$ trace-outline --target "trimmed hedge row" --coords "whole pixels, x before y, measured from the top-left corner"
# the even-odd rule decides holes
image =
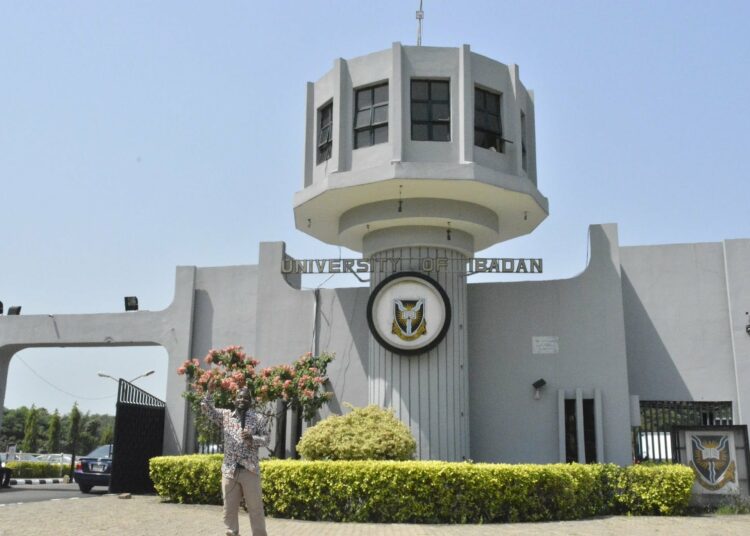
[[[13,478],[58,478],[63,476],[69,472],[70,468],[70,464],[58,464],[37,462],[7,461],[7,467],[12,470]]]
[[[569,520],[607,514],[664,515],[680,514],[687,508],[694,476],[690,469],[679,465],[618,467],[610,464],[569,464],[535,465],[480,464],[415,461],[324,461],[268,460],[262,462],[263,492],[267,514],[275,517],[314,520],[361,522],[464,523]],[[152,458],[151,477],[160,496],[173,502],[221,504],[220,481],[221,455],[194,455]]]

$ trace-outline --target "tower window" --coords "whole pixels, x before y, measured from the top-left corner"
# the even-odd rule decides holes
[[[527,158],[527,135],[526,118],[526,114],[521,110],[521,137],[522,169],[527,172],[527,165],[528,167]]]
[[[354,136],[354,149],[388,142],[388,83],[357,90],[355,101]]]
[[[478,146],[500,152],[504,152],[504,142],[502,133],[501,110],[501,95],[484,90],[479,88],[475,88],[475,98],[474,121],[475,125],[474,134],[474,144]]]
[[[332,101],[322,107],[318,111],[318,125],[317,148],[317,163],[319,164],[331,158],[332,150],[332,116],[333,110]]]
[[[426,80],[411,80],[411,139],[417,141],[450,141],[450,98],[448,81]]]

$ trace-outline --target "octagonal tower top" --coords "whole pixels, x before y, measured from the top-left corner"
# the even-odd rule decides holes
[[[304,188],[294,195],[296,228],[323,241],[370,254],[392,247],[417,246],[451,247],[470,255],[493,244],[531,232],[548,214],[548,200],[537,190],[533,95],[521,83],[516,65],[506,65],[470,51],[468,44],[458,48],[404,46],[395,42],[392,48],[349,60],[336,59],[332,70],[307,87],[307,105]]]

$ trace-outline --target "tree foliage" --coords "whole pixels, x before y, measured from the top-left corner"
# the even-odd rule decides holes
[[[304,459],[313,460],[408,460],[414,458],[416,443],[408,427],[396,418],[393,412],[373,405],[362,408],[356,408],[346,415],[340,416],[330,416],[307,430],[297,446],[298,451]]]
[[[61,421],[59,413],[56,408],[50,418],[47,434],[46,451],[53,453],[61,452]]]
[[[37,415],[37,445],[36,452],[71,453],[72,449],[69,432],[70,433],[71,413],[62,414],[56,409],[51,414],[44,407],[34,407]],[[76,409],[79,413],[79,431],[77,453],[86,453],[98,445],[112,443],[112,432],[115,416],[103,414],[89,414],[81,415],[80,410]],[[0,452],[6,451],[10,445],[16,445],[19,451],[32,452],[24,447],[23,443],[26,433],[26,424],[31,408],[23,406],[15,409],[4,409],[2,423],[0,430]]]
[[[81,414],[78,408],[77,401],[73,406],[71,410],[68,425],[68,440],[72,454],[79,454],[77,449],[81,430]]]
[[[330,399],[331,394],[324,389],[327,367],[334,357],[326,353],[316,356],[309,353],[302,356],[291,364],[285,364],[258,370],[258,361],[249,356],[238,346],[231,346],[221,349],[212,349],[203,359],[208,368],[203,368],[198,358],[186,361],[177,369],[178,374],[187,376],[189,388],[184,394],[194,412],[199,443],[217,442],[218,431],[202,415],[199,409],[200,400],[206,393],[212,398],[215,406],[221,408],[232,408],[236,391],[248,387],[256,408],[264,407],[278,400],[283,401],[287,407],[301,411],[306,420],[311,420],[319,409]]]
[[[37,452],[40,438],[39,423],[39,412],[33,404],[27,415],[24,427],[24,437],[21,446],[21,450],[27,452]]]

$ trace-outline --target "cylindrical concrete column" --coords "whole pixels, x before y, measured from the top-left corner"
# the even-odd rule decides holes
[[[384,348],[371,333],[369,345],[369,403],[392,408],[400,420],[410,428],[417,442],[417,455],[419,459],[459,461],[469,458],[468,370],[467,363],[466,314],[466,257],[464,253],[447,247],[421,246],[413,245],[366,253],[371,258],[389,260],[378,264],[383,270],[372,273],[371,292],[387,277],[395,273],[413,271],[427,275],[440,285],[448,296],[451,310],[450,324],[444,338],[428,352],[415,355],[401,355]],[[446,259],[438,271],[439,262],[434,262],[431,270],[425,270],[425,259]],[[425,310],[425,319],[430,330],[430,310]],[[399,230],[401,241],[408,242],[403,228]],[[414,228],[407,235],[414,237]]]

